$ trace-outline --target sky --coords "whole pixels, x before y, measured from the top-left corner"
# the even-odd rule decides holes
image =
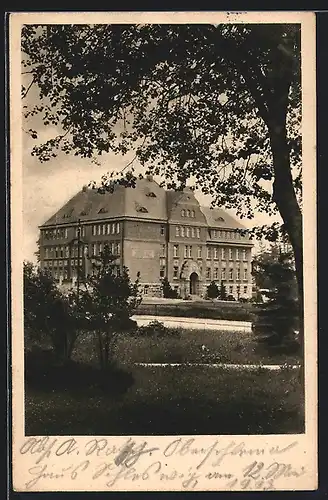
[[[22,160],[23,174],[23,225],[24,229],[23,240],[23,256],[25,260],[36,261],[37,242],[39,234],[39,226],[49,218],[66,202],[91,181],[100,181],[101,176],[108,172],[120,170],[129,163],[134,156],[132,152],[123,157],[112,154],[102,155],[100,167],[89,160],[61,153],[57,157],[45,163],[41,163],[38,158],[31,155],[32,146],[56,135],[59,131],[54,127],[44,126],[37,116],[29,119],[23,119],[23,156]],[[244,226],[250,228],[254,226],[273,223],[277,219],[270,218],[265,214],[257,214],[255,218],[251,220],[243,219]],[[36,90],[32,87],[24,101],[29,106],[37,101]],[[201,205],[210,205],[212,199],[196,190],[195,194]],[[26,131],[31,128],[38,131],[38,139],[34,141]],[[144,171],[136,162],[134,166],[137,173]],[[27,80],[23,81],[24,85],[29,84]],[[234,215],[233,210],[228,210],[230,214]]]

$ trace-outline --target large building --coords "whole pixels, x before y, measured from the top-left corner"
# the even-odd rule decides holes
[[[161,295],[161,280],[166,276],[172,287],[176,289],[182,297],[190,295],[204,296],[207,287],[211,281],[225,284],[227,293],[236,297],[252,297],[251,257],[252,241],[239,229],[245,229],[240,222],[221,209],[213,209],[201,206],[190,188],[179,192],[166,190],[150,177],[137,180],[136,188],[126,188],[118,185],[113,193],[101,194],[96,190],[84,187],[54,215],[40,227],[40,258],[41,266],[50,270],[55,279],[62,284],[75,284],[77,279],[81,280],[92,271],[92,258],[100,253],[106,244],[110,246],[113,254],[118,256],[116,262],[117,270],[127,265],[133,281],[140,271],[140,281],[144,295]]]

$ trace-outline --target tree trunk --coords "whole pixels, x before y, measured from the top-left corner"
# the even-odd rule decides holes
[[[300,332],[303,331],[303,247],[302,224],[302,215],[297,200],[294,188],[290,165],[289,148],[287,138],[285,123],[282,125],[275,125],[270,127],[270,136],[274,170],[275,176],[273,186],[273,198],[278,208],[282,218],[294,252],[296,275],[298,287],[299,306],[300,314]]]

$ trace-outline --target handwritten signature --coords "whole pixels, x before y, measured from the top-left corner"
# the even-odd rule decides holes
[[[148,441],[129,438],[120,446],[106,438],[92,438],[83,445],[73,438],[29,437],[20,448],[20,454],[34,456],[34,463],[28,470],[28,477],[25,486],[28,491],[42,482],[67,480],[72,481],[87,476],[88,481],[101,481],[103,488],[115,488],[123,481],[137,482],[138,484],[155,479],[161,483],[175,482],[185,489],[194,490],[200,483],[216,481],[225,490],[274,490],[276,482],[281,478],[298,478],[307,472],[304,466],[296,467],[280,458],[298,445],[297,441],[291,441],[285,447],[275,446],[264,448],[249,448],[244,441],[227,441],[215,439],[207,446],[198,446],[198,438],[175,438],[163,447],[149,445]],[[189,456],[191,460],[187,462],[177,460],[171,461],[171,457],[181,458]],[[70,459],[62,462],[56,458],[64,455]],[[227,457],[243,460],[233,460],[233,469],[231,469],[231,460],[226,461]],[[180,467],[175,466],[179,463]]]

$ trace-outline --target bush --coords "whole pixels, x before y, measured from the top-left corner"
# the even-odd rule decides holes
[[[165,327],[163,323],[156,320],[154,320],[147,325],[139,327],[137,331],[138,335],[150,337],[176,337],[180,335],[180,331],[177,329],[169,328]]]
[[[210,299],[216,298],[219,296],[220,292],[220,291],[215,281],[212,281],[208,287],[207,288],[207,292],[206,297]]]
[[[35,348],[25,353],[25,381],[30,388],[47,391],[62,391],[76,393],[76,391],[84,391],[89,389],[102,392],[109,393],[112,395],[119,395],[124,393],[133,385],[134,381],[132,374],[116,366],[115,363],[111,363],[104,371],[84,363],[80,363],[72,361],[59,362],[52,349]]]

